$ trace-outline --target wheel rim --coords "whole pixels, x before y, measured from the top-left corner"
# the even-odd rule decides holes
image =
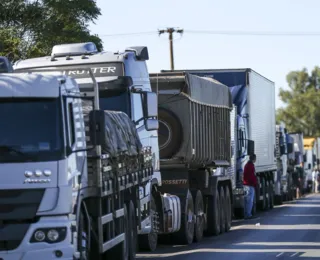
[[[203,214],[203,204],[202,200],[198,203],[197,204],[196,221],[196,226],[197,238],[199,239],[201,238],[203,234],[203,230],[204,220],[202,216]]]
[[[189,207],[187,217],[187,229],[189,234],[191,234],[193,231],[194,226],[193,223],[193,212]]]

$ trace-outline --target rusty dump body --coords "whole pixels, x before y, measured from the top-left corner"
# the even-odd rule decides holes
[[[150,79],[153,91],[158,92],[159,122],[159,143],[160,149],[161,167],[175,167],[180,166],[192,168],[211,167],[226,166],[230,165],[231,152],[230,129],[230,115],[232,108],[232,98],[228,87],[213,79],[195,76],[187,73],[174,72],[172,73],[158,73],[150,74]]]

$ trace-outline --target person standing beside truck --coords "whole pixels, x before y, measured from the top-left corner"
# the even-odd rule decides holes
[[[254,154],[250,155],[249,160],[245,166],[244,169],[243,181],[243,185],[248,187],[248,194],[246,195],[245,204],[245,219],[253,218],[252,214],[252,210],[254,199],[255,193],[255,189],[257,185],[257,179],[255,173],[255,168],[254,164],[256,161],[256,156],[257,155]]]

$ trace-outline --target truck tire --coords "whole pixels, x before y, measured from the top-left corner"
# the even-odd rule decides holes
[[[254,195],[253,204],[251,213],[253,216],[256,215],[257,211],[257,196],[255,191]]]
[[[182,198],[180,198],[182,203],[181,208],[182,206],[181,215],[181,227],[179,231],[175,233],[172,234],[172,240],[176,243],[181,244],[185,244],[187,245],[192,243],[193,242],[194,234],[194,205],[192,196],[189,190],[188,189],[186,197]]]
[[[270,199],[270,194],[269,181],[267,180],[265,180],[265,196],[266,194],[265,198],[266,197],[264,210],[268,210],[269,209],[270,201],[271,197]]]
[[[157,228],[155,227],[155,223],[159,220],[157,218],[158,212],[157,214],[157,209],[155,201],[154,196],[155,195],[151,194],[150,205],[151,210],[150,214],[152,214],[151,219],[151,227],[152,229],[150,233],[139,236],[138,241],[139,245],[139,249],[145,251],[150,251],[152,252],[156,250],[158,242],[158,233],[153,229]]]
[[[124,208],[124,212],[123,223],[124,227],[125,239],[124,241],[113,248],[107,252],[106,260],[107,259],[114,259],[125,260],[129,260],[130,237],[129,226],[129,216],[127,206],[125,203],[123,207]]]
[[[183,130],[179,118],[172,112],[168,110],[163,108],[159,108],[158,112],[159,126],[158,134],[159,136],[159,140],[160,158],[167,159],[173,156],[177,153],[181,146],[183,138]]]
[[[225,196],[226,208],[225,227],[225,231],[227,232],[231,229],[232,219],[232,205],[231,201],[230,190],[228,186],[226,186],[225,191]]]
[[[194,240],[195,242],[199,242],[201,241],[203,237],[204,227],[204,215],[203,217],[204,210],[204,206],[202,194],[200,190],[197,190],[194,200],[194,209],[195,221],[194,230],[195,228],[194,235]]]
[[[259,200],[260,208],[261,210],[265,210],[267,206],[265,205],[267,205],[266,202],[266,187],[265,178],[263,177],[261,177],[261,189],[259,193],[263,197],[261,201],[260,202],[260,197]]]
[[[271,181],[269,181],[269,186],[268,184],[269,188],[269,192],[268,190],[269,194],[269,209],[273,209],[274,207],[274,193],[273,186]]]
[[[217,190],[215,196],[208,196],[207,207],[207,228],[205,234],[208,236],[212,236],[212,235],[216,236],[216,235],[220,234],[220,200],[219,193]]]
[[[220,189],[219,193],[220,199],[220,233],[224,233],[226,229],[225,223],[226,221],[226,207],[227,207],[225,199],[225,191],[223,186],[221,186]]]
[[[129,260],[134,260],[136,259],[137,243],[137,232],[136,215],[136,211],[134,205],[132,201],[130,201],[129,206],[129,239],[128,243],[129,249]]]

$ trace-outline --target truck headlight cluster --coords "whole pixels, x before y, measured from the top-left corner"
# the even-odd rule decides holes
[[[45,228],[37,229],[33,234],[30,240],[30,243],[37,243],[41,242],[52,243],[57,243],[62,241],[66,238],[67,232],[67,228],[63,227],[59,227],[57,228]]]

